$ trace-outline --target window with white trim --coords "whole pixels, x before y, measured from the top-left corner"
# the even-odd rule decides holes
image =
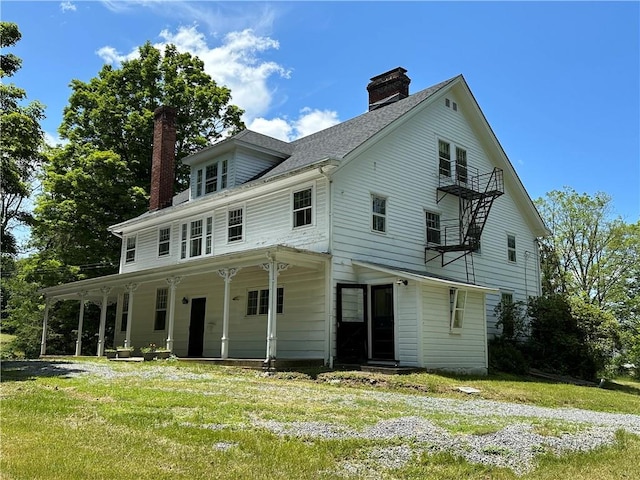
[[[125,263],[131,263],[135,261],[137,235],[133,235],[131,236],[127,236],[126,238],[125,259]]]
[[[458,333],[462,330],[467,297],[467,291],[458,289],[450,289],[451,314],[450,321],[450,331],[453,333]]]
[[[516,262],[517,257],[516,252],[516,239],[515,235],[508,234],[507,237],[507,257],[510,262]]]
[[[227,238],[228,242],[241,241],[243,240],[243,232],[244,220],[243,209],[241,206],[240,208],[230,209],[227,215],[228,230],[228,234]]]
[[[425,212],[426,220],[426,238],[427,244],[441,244],[441,233],[440,214],[427,211]]]
[[[257,289],[248,291],[247,300],[247,316],[264,315],[268,313],[269,303],[269,289]],[[277,304],[276,311],[278,314],[282,314],[284,310],[284,287],[277,287]]]
[[[447,142],[442,140],[438,140],[439,160],[439,175],[444,176],[451,177],[451,155],[450,144]]]
[[[386,198],[378,195],[373,194],[371,195],[372,203],[372,230],[377,232],[384,233],[386,232]]]
[[[171,231],[171,227],[166,227],[164,228],[160,228],[158,232],[158,257],[170,255],[170,245]]]
[[[312,212],[313,214],[313,190],[311,186],[302,190],[293,192],[293,228],[311,225],[313,221]]]
[[[467,159],[467,151],[464,149],[456,146],[456,172],[457,180],[461,183],[467,183],[468,178]]]
[[[120,327],[121,332],[126,332],[127,328],[128,318],[129,298],[129,294],[130,293],[126,292],[123,295],[122,309],[121,316],[121,329]]]
[[[165,330],[166,324],[167,310],[168,288],[158,288],[156,294],[156,306],[155,311],[154,330]]]
[[[193,219],[186,223],[181,224],[180,235],[180,258],[182,259],[198,257],[204,254],[209,256],[212,252],[213,217],[209,216],[201,219]]]
[[[197,197],[222,190],[227,187],[228,181],[228,160],[220,160],[206,165],[196,171],[195,180],[195,196]]]
[[[504,305],[509,305],[513,304],[513,293],[509,292],[502,292],[501,295],[501,304]]]

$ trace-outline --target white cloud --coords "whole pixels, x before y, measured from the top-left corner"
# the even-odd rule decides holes
[[[213,47],[208,44],[205,36],[195,25],[179,27],[175,32],[164,30],[159,34],[163,41],[153,45],[162,50],[168,44],[173,44],[180,52],[188,52],[200,58],[204,64],[204,69],[218,84],[230,87],[232,94],[232,102],[245,111],[243,119],[249,128],[284,140],[290,140],[301,137],[335,124],[339,122],[337,112],[304,108],[296,120],[289,121],[286,117],[269,119],[265,118],[271,108],[276,90],[272,85],[275,78],[290,79],[291,71],[277,62],[263,59],[265,53],[279,49],[279,42],[267,36],[258,35],[251,29],[230,32],[225,35],[219,45]],[[111,46],[104,46],[96,52],[106,63],[116,65],[139,56],[137,48],[124,55]]]
[[[60,8],[62,12],[72,11],[76,11],[76,6],[70,1],[65,1],[60,3]]]
[[[312,109],[306,107],[301,110],[298,118],[292,121],[282,118],[267,119],[263,118],[257,118],[247,125],[248,129],[286,141],[292,141],[332,126],[340,122],[336,111]]]

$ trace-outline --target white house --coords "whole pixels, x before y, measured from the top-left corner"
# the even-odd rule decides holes
[[[97,355],[102,355],[107,304],[117,300],[116,344],[143,346],[149,343],[166,344],[178,357],[278,359],[319,359],[330,366],[335,362],[379,363],[473,372],[487,372],[487,336],[495,333],[493,307],[502,299],[522,300],[541,293],[537,238],[548,233],[544,224],[461,74],[410,96],[407,72],[400,67],[370,79],[368,113],[289,143],[247,130],[183,159],[191,168],[190,190],[172,195],[176,112],[167,106],[156,109],[151,203],[149,212],[111,227],[111,232],[123,239],[119,274],[47,288],[42,350],[45,355],[48,305],[56,301],[81,298],[77,355],[79,351],[85,300],[95,299],[103,305]]]

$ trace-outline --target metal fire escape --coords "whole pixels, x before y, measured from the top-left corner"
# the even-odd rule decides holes
[[[432,235],[427,234],[428,240],[425,249],[425,263],[440,257],[442,267],[464,257],[467,277],[467,281],[475,282],[475,275],[472,252],[477,251],[480,247],[480,240],[491,208],[495,199],[504,193],[503,170],[496,167],[490,173],[479,174],[477,170],[456,162],[452,162],[448,165],[441,166],[437,191],[437,204],[449,194],[458,197],[459,209],[458,219],[441,221]],[[428,251],[440,253],[429,258]],[[454,253],[446,258],[445,254]]]

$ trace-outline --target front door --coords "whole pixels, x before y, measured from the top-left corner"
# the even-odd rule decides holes
[[[367,285],[337,284],[337,332],[336,336],[337,358],[340,362],[359,363],[367,359]]]
[[[197,298],[191,300],[191,310],[189,332],[188,357],[202,357],[203,353],[204,328],[205,322],[206,298]]]
[[[372,347],[371,358],[375,360],[395,360],[394,317],[393,292],[393,285],[375,285],[371,287],[371,339]]]

